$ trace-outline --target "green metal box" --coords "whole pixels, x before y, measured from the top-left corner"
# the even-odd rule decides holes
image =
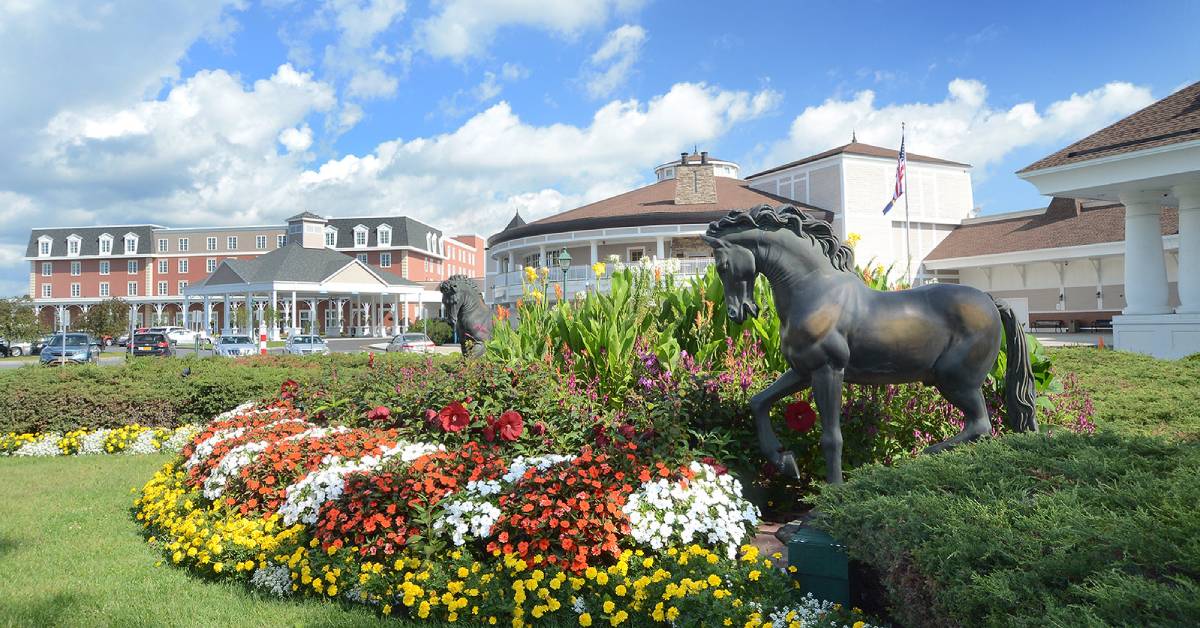
[[[787,545],[788,553],[788,564],[797,568],[792,575],[799,581],[802,592],[810,593],[818,599],[840,603],[847,607],[850,603],[849,574],[848,557],[844,547],[823,531],[805,526],[798,529]]]

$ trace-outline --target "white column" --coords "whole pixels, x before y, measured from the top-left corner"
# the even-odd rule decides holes
[[[1167,280],[1160,219],[1163,196],[1160,192],[1121,193],[1120,200],[1126,206],[1125,223],[1125,282],[1126,306],[1122,313],[1132,315],[1169,313]]]
[[[270,322],[270,339],[277,342],[279,339],[278,308],[279,310],[278,294],[276,290],[271,290],[271,296],[270,307],[273,311],[272,319]]]
[[[1098,311],[1104,310],[1103,287],[1103,270],[1102,268],[1103,260],[1099,258],[1091,258],[1089,261],[1093,267],[1096,279],[1096,306]]]
[[[246,328],[245,332],[255,337],[251,339],[257,342],[257,335],[255,330],[254,311],[254,306],[252,294],[248,291],[245,295],[245,308],[247,313],[246,318]]]
[[[317,299],[309,299],[307,302],[309,307],[310,315],[310,331],[313,333],[317,333],[318,324],[317,315]]]
[[[223,295],[222,307],[223,307],[222,333],[226,333],[232,329],[231,322],[231,301],[228,293]]]
[[[657,258],[661,260],[665,258],[665,242],[663,236],[656,236],[656,254]]]
[[[297,318],[298,314],[297,309],[297,296],[295,291],[291,291],[291,307],[289,336],[294,334],[297,326]]]
[[[551,265],[547,262],[546,255],[546,250],[544,245],[539,245],[539,266],[547,266]]]
[[[402,300],[401,325],[401,333],[406,332],[408,328],[409,306],[409,302],[406,295]]]
[[[1175,187],[1171,190],[1178,201],[1178,211],[1179,243],[1177,279],[1180,304],[1176,313],[1200,313],[1200,181]]]
[[[203,298],[203,331],[207,333],[211,332],[211,297],[206,294]]]
[[[590,260],[591,264],[595,264],[599,261],[598,256],[598,242],[594,239],[590,241]]]
[[[399,295],[395,295],[393,298],[393,305],[392,309],[393,319],[392,324],[392,335],[396,335],[400,333],[401,322],[400,301]]]

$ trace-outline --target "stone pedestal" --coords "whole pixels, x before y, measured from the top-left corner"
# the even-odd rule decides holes
[[[1200,314],[1177,314],[1139,315],[1123,314],[1113,318],[1114,345],[1116,349],[1146,354],[1162,359],[1176,359],[1200,352]]]

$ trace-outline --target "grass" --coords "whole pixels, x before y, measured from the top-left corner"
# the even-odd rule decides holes
[[[273,600],[258,595],[242,585],[204,580],[181,569],[155,565],[163,556],[143,540],[138,525],[130,518],[131,488],[144,482],[168,457],[161,455],[144,456],[95,456],[32,459],[0,458],[0,562],[0,626],[44,626],[49,625],[116,626],[246,625],[281,626],[309,625],[336,626],[385,625],[366,607],[305,600]],[[386,625],[404,625],[390,620]]]
[[[1097,428],[1102,431],[1116,431],[1133,435],[1157,435],[1182,439],[1200,439],[1200,359],[1165,361],[1138,354],[1115,351],[1100,351],[1090,348],[1062,348],[1049,350],[1059,376],[1074,372],[1095,403]]]

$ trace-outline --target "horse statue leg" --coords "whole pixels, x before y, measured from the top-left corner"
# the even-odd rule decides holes
[[[796,479],[800,477],[794,454],[784,450],[772,427],[770,419],[770,411],[776,402],[789,395],[804,389],[809,385],[809,376],[799,374],[795,369],[790,369],[785,372],[772,384],[752,397],[749,403],[751,413],[754,418],[761,451],[764,457],[788,476]]]
[[[981,389],[970,384],[965,384],[957,387],[944,385],[937,387],[944,398],[964,413],[964,427],[958,434],[944,441],[925,448],[924,453],[931,454],[950,449],[961,443],[971,442],[991,435],[991,423]]]
[[[845,370],[827,365],[813,372],[812,378],[813,396],[821,416],[822,432],[820,441],[823,455],[825,459],[827,474],[827,482],[831,484],[839,484],[843,482],[842,471],[842,450],[843,442],[840,427],[842,404],[842,390]]]

